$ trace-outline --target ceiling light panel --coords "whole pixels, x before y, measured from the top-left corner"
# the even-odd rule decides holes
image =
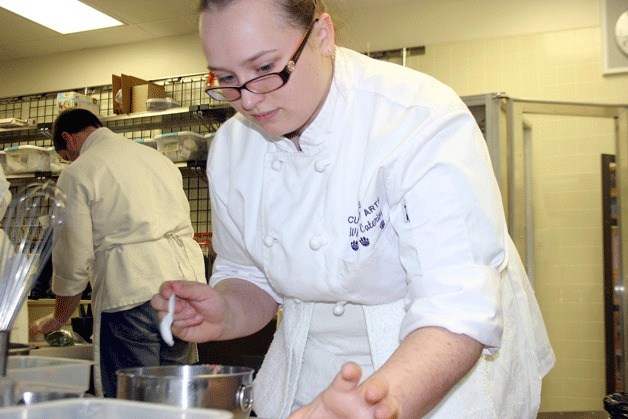
[[[123,25],[123,23],[77,0],[0,0],[0,6],[39,24],[47,27],[62,34],[67,34]]]

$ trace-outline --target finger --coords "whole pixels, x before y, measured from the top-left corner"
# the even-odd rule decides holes
[[[343,365],[341,369],[341,373],[345,380],[354,381],[359,381],[362,374],[362,370],[360,366],[353,362],[348,362]]]
[[[373,377],[364,383],[365,389],[365,398],[366,402],[373,405],[378,403],[384,399],[388,394],[389,390],[389,386],[387,381],[378,377]]]
[[[388,397],[375,407],[374,416],[375,419],[390,419],[397,418],[399,414],[399,406],[396,400],[392,397]]]
[[[361,376],[362,372],[361,368],[356,364],[352,362],[348,362],[343,365],[340,372],[336,376],[332,383],[331,387],[336,390],[345,392],[353,390],[358,384]]]
[[[176,281],[167,281],[162,283],[159,289],[159,293],[165,298],[167,299],[172,294],[173,290],[173,285]]]
[[[181,331],[186,328],[197,326],[203,323],[204,320],[202,316],[196,315],[195,317],[177,320],[174,320],[172,326],[173,330]]]
[[[210,287],[206,284],[200,283],[193,281],[184,281],[172,281],[168,283],[171,289],[171,292],[166,294],[163,292],[161,293],[164,298],[168,299],[173,292],[180,299],[192,301],[198,301],[202,300],[206,298],[204,291]]]
[[[167,305],[166,301],[161,294],[156,294],[151,298],[150,302],[151,306],[161,314],[162,311],[167,311]]]

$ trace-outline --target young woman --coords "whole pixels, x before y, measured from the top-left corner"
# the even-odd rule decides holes
[[[173,332],[182,339],[195,341],[230,339],[259,331],[283,305],[283,319],[256,380],[254,410],[261,417],[380,417],[535,417],[540,401],[541,379],[555,362],[540,313],[521,262],[508,235],[499,192],[480,130],[462,101],[447,87],[419,72],[371,59],[335,45],[333,21],[319,0],[204,0],[200,8],[200,34],[211,77],[207,93],[215,99],[227,101],[239,112],[221,127],[213,141],[207,164],[216,259],[210,287],[182,282],[167,282],[151,303],[163,315],[172,292],[178,297]]]

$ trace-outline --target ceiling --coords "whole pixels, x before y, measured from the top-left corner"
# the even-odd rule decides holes
[[[4,9],[0,8],[0,63],[31,57],[77,50],[104,47],[128,43],[143,42],[158,38],[190,34],[197,32],[195,12],[197,0],[81,0],[85,3],[124,22],[124,26],[65,35],[60,34],[28,20]],[[326,3],[330,9],[337,11],[377,6],[403,0],[327,0]]]

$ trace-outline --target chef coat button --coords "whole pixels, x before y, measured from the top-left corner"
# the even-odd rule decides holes
[[[276,239],[271,236],[266,236],[263,241],[265,246],[268,247],[272,247],[274,244],[275,240]]]
[[[282,161],[278,159],[276,159],[272,161],[271,166],[273,170],[277,172],[281,170],[282,168]]]
[[[323,159],[325,160],[320,160],[316,162],[314,167],[317,172],[321,173],[325,171],[329,165],[331,161]]]
[[[325,240],[324,236],[320,235],[321,236],[316,236],[312,238],[309,242],[309,247],[314,251],[318,250],[325,244]]]
[[[342,316],[344,314],[345,310],[345,305],[348,303],[345,301],[338,301],[334,307],[333,310],[333,314],[338,317]]]

